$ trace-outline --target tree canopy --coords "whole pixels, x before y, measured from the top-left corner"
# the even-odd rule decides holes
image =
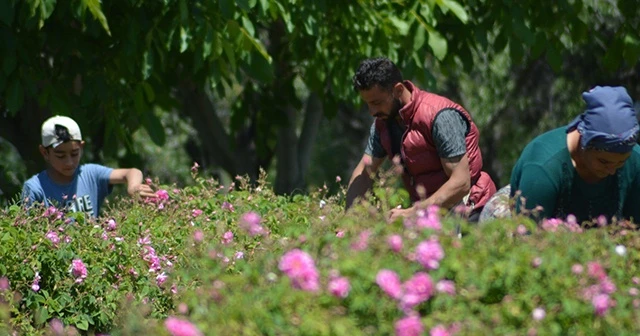
[[[490,99],[499,99],[486,111],[477,111],[478,119],[487,123],[490,133],[495,122],[504,119],[504,111],[515,112],[509,103],[527,94],[531,79],[547,72],[573,83],[623,82],[638,96],[637,74],[640,51],[640,6],[632,1],[525,1],[516,3],[472,0],[355,1],[261,0],[230,1],[172,0],[157,1],[127,0],[104,2],[97,0],[8,0],[0,3],[0,60],[0,109],[3,115],[0,137],[14,144],[30,175],[42,168],[37,148],[40,137],[33,132],[47,116],[54,114],[72,115],[80,124],[90,143],[91,159],[115,158],[125,165],[142,163],[131,138],[137,129],[144,128],[154,143],[162,147],[168,138],[157,111],[170,111],[191,122],[198,135],[195,144],[201,164],[221,167],[232,176],[243,173],[256,178],[259,168],[276,163],[276,191],[287,193],[304,188],[320,120],[334,117],[341,111],[356,119],[359,103],[349,80],[356,66],[365,57],[385,55],[400,65],[406,77],[432,88],[442,85],[438,90],[480,106]],[[12,196],[20,187],[5,180],[0,188]],[[551,72],[537,71],[542,64]],[[476,98],[463,92],[481,93]],[[524,124],[521,131],[534,131]]]

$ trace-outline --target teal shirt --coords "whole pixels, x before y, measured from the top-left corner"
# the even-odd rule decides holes
[[[588,183],[581,179],[572,164],[566,141],[566,127],[561,127],[542,134],[536,138],[526,146],[513,169],[510,182],[512,198],[519,189],[521,196],[525,198],[525,209],[532,209],[540,205],[543,209],[539,218],[563,218],[570,214],[575,215],[579,222],[590,220],[604,214],[610,220],[613,216],[640,221],[640,146],[635,146],[630,157],[615,175],[610,176],[596,183]],[[521,204],[519,198],[516,202],[516,213],[521,212]]]

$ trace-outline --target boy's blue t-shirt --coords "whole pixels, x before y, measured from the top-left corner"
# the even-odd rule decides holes
[[[22,200],[29,204],[33,202],[38,202],[43,203],[47,206],[55,206],[61,208],[65,208],[69,211],[74,212],[80,211],[98,217],[99,212],[102,201],[110,194],[113,188],[109,183],[109,177],[114,168],[111,168],[96,164],[86,164],[79,166],[71,183],[65,184],[59,184],[51,180],[45,170],[27,180],[23,185]]]

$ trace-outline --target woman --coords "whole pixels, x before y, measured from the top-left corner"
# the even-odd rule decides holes
[[[565,218],[570,214],[575,215],[579,222],[588,221],[603,215],[609,220],[613,218],[622,219],[640,220],[640,149],[637,145],[639,126],[631,98],[623,87],[597,87],[582,94],[587,110],[567,125],[547,132],[537,137],[526,146],[513,169],[510,182],[510,197],[517,196],[514,210],[518,213],[525,212],[537,220],[545,218]],[[504,208],[504,198],[496,199],[488,202],[483,220],[504,215],[503,211],[492,214],[497,209]]]

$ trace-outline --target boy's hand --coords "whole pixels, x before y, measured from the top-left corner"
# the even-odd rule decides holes
[[[133,184],[128,186],[128,191],[129,195],[133,196],[135,195],[139,195],[143,197],[151,197],[153,198],[158,197],[150,186],[146,184],[139,183],[137,184]]]

